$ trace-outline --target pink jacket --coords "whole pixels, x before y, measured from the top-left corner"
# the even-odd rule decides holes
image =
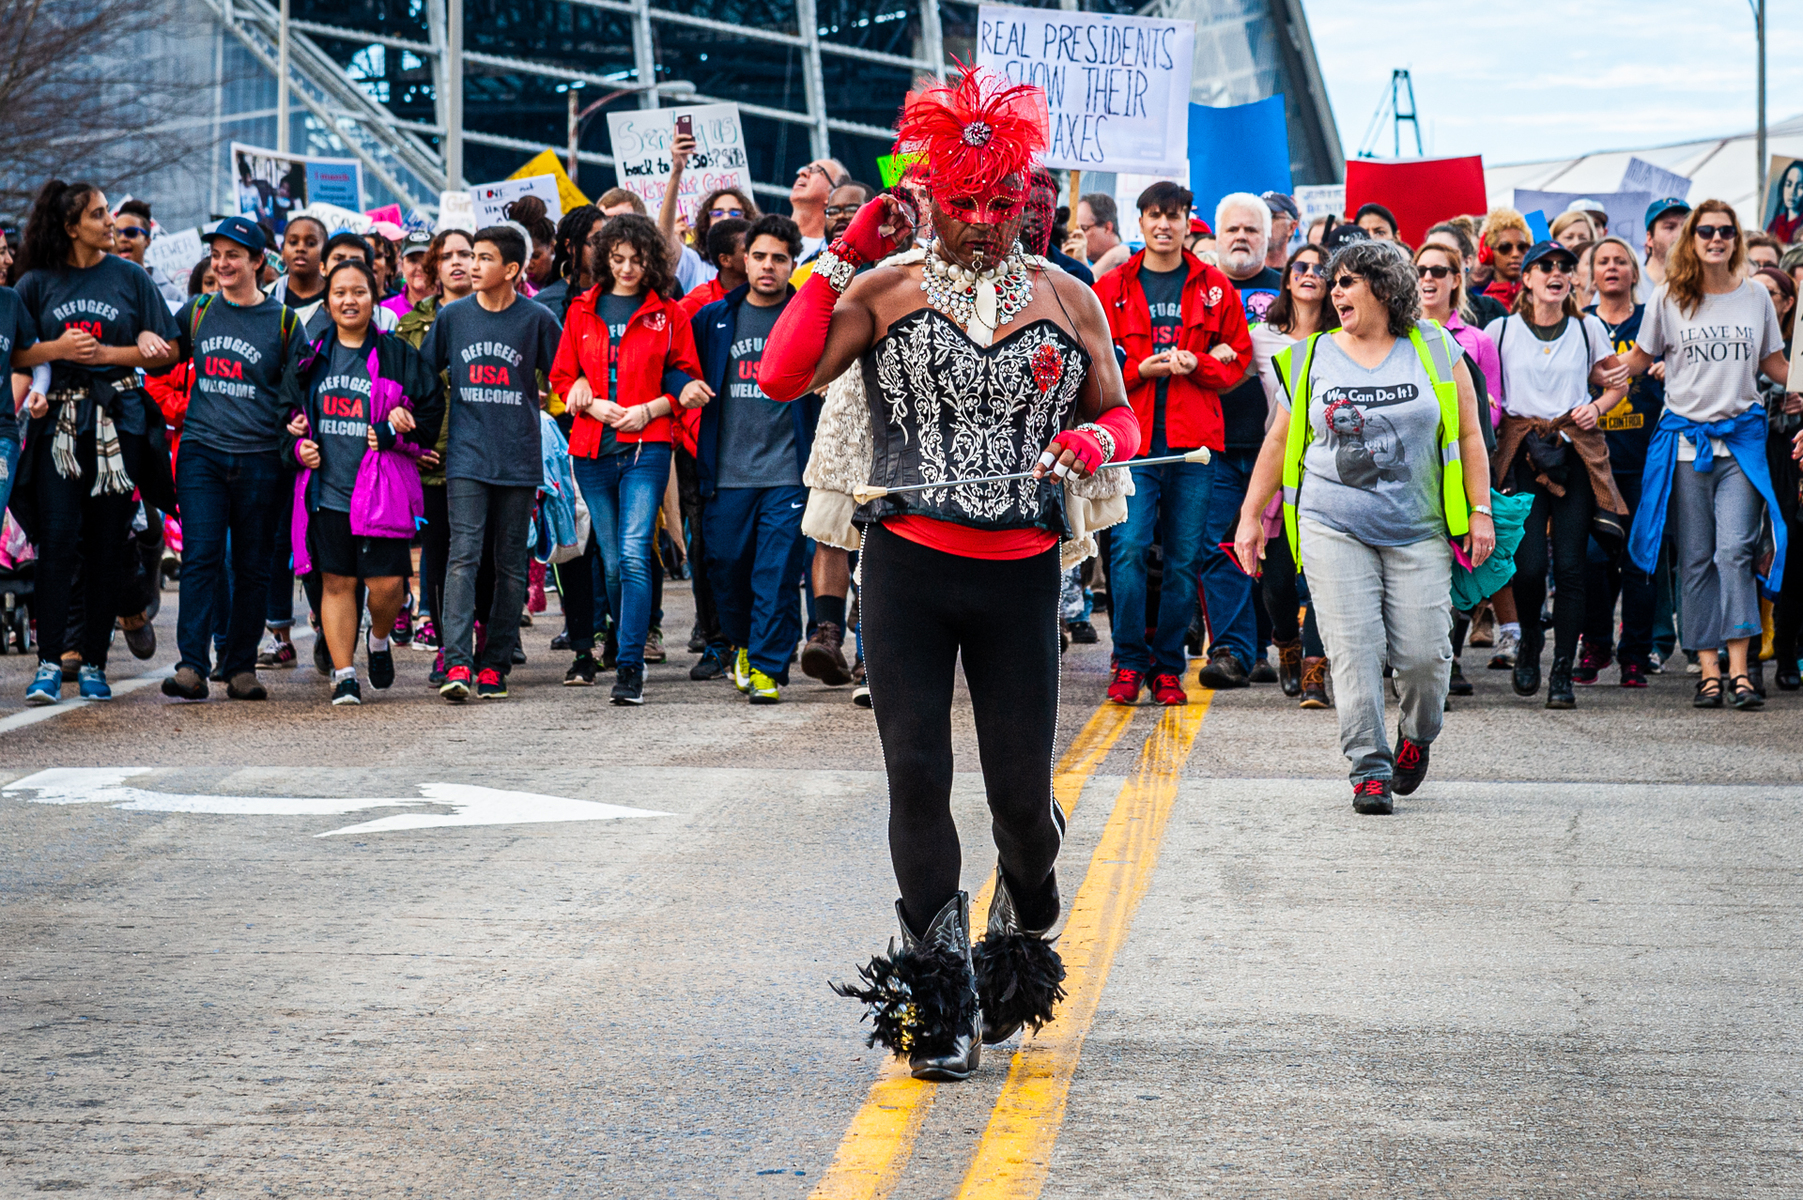
[[[1501,422],[1501,373],[1499,352],[1492,338],[1480,328],[1466,323],[1455,310],[1445,327],[1462,349],[1470,355],[1483,373],[1491,405],[1493,425]]]

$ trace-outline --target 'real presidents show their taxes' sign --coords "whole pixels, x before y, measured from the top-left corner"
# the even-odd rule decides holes
[[[1045,158],[1047,166],[1088,171],[1160,173],[1181,170],[1187,158],[1188,109],[1195,31],[1194,21],[1113,16],[1056,9],[1030,9],[984,4],[979,9],[977,64],[1005,73],[1013,82],[1034,84],[1046,90],[1051,122],[1050,149]]]

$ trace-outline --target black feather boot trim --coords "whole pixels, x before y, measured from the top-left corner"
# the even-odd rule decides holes
[[[859,973],[862,984],[831,984],[837,994],[864,1002],[872,1029],[866,1040],[871,1047],[880,1044],[897,1056],[908,1056],[917,1078],[948,1080],[965,1079],[980,1063],[980,1015],[968,929],[968,895],[960,892],[942,908],[924,936],[917,938],[909,930],[898,901],[897,914],[903,928],[900,949],[893,941],[887,955],[873,957]]]
[[[985,939],[972,950],[983,1019],[983,1040],[987,1045],[1002,1042],[1026,1026],[1036,1033],[1053,1018],[1055,1005],[1064,999],[1065,968],[1051,941],[1056,919],[1043,930],[1024,930],[1018,908],[1006,877],[998,865],[996,889],[989,912]]]

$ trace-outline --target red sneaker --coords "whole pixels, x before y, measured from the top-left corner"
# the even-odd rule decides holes
[[[1356,812],[1365,815],[1391,815],[1393,811],[1390,780],[1374,778],[1360,781],[1353,785],[1353,806]]]
[[[447,671],[445,681],[440,688],[440,694],[449,701],[461,703],[467,699],[472,689],[472,672],[467,666],[453,666]]]
[[[1620,686],[1625,688],[1645,689],[1648,685],[1642,665],[1636,662],[1623,662],[1620,668]]]
[[[1137,703],[1144,680],[1144,672],[1126,668],[1117,668],[1114,672],[1111,682],[1107,690],[1107,697],[1110,702],[1125,705],[1132,705]]]
[[[1151,679],[1151,689],[1157,703],[1167,706],[1181,706],[1187,704],[1188,698],[1179,677],[1172,673],[1165,672],[1154,674]]]

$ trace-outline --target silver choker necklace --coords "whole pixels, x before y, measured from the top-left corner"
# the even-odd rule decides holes
[[[995,332],[1025,309],[1031,301],[1033,289],[1032,275],[1024,252],[1018,241],[998,265],[981,270],[956,264],[943,257],[935,240],[924,259],[921,285],[930,305],[966,329],[971,339],[981,345],[991,345]]]

